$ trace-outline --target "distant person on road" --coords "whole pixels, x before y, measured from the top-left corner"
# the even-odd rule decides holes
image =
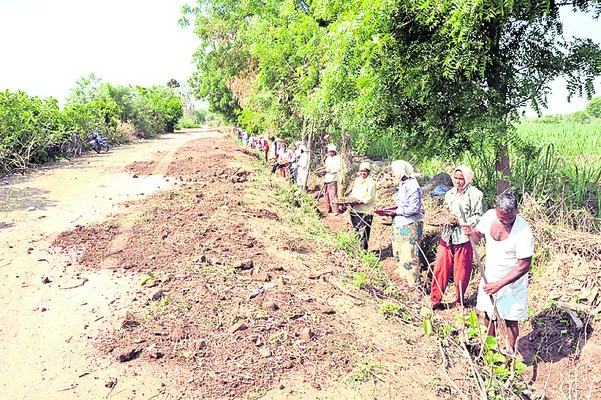
[[[364,250],[368,250],[368,245],[373,219],[373,211],[376,200],[376,182],[369,176],[371,171],[371,164],[368,162],[362,162],[359,167],[359,175],[355,180],[351,193],[351,197],[358,200],[358,202],[351,204],[350,216],[352,225],[356,232],[360,240],[360,247]]]
[[[338,197],[338,174],[341,170],[341,163],[340,158],[337,154],[336,145],[330,144],[327,147],[327,155],[325,161],[325,174],[323,182],[324,184],[325,200],[328,213],[335,213],[332,215],[336,216],[340,214],[340,209],[338,205],[334,203]]]
[[[392,162],[391,167],[394,177],[400,181],[396,198],[396,209],[389,210],[385,215],[393,216],[392,237],[392,246],[394,258],[397,263],[397,273],[412,287],[419,286],[421,277],[421,270],[419,258],[419,242],[422,238],[423,228],[422,218],[424,213],[424,207],[422,201],[422,191],[417,179],[413,176],[414,170],[411,164],[402,160]]]
[[[482,217],[476,226],[469,225],[463,226],[463,233],[471,236],[476,243],[484,237],[486,238],[486,264],[485,275],[488,283],[484,285],[484,279],[480,282],[477,300],[477,309],[484,311],[484,316],[489,335],[495,336],[495,326],[491,321],[496,318],[490,296],[494,298],[499,315],[505,322],[508,329],[508,337],[510,345],[513,351],[519,334],[519,326],[518,321],[524,321],[528,316],[528,305],[527,296],[528,276],[534,251],[534,237],[528,224],[518,213],[517,201],[514,195],[510,193],[503,193],[498,196],[495,203],[495,209],[487,211]]]
[[[468,237],[462,231],[461,226],[457,225],[450,228],[445,228],[441,234],[434,267],[431,291],[431,301],[433,309],[440,308],[443,295],[452,276],[455,284],[456,304],[458,310],[463,306],[466,290],[469,283],[473,264],[473,249]],[[483,213],[483,193],[470,184],[475,174],[468,166],[460,166],[454,169],[453,176],[454,187],[445,193],[445,204],[449,211],[461,221],[464,215],[468,224],[476,225]]]

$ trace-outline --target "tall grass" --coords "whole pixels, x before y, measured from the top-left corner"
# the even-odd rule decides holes
[[[509,180],[520,196],[528,192],[549,208],[561,207],[565,210],[584,209],[596,216],[601,218],[601,121],[584,124],[568,122],[548,123],[524,121],[515,126],[514,139],[508,150],[511,163],[512,174]],[[440,157],[432,157],[425,159],[409,159],[423,173],[430,176],[443,171],[451,173],[455,165],[466,164],[473,168],[476,175],[475,184],[483,190],[489,203],[494,199],[497,179],[501,178],[496,171],[494,148],[484,140],[473,144],[473,149],[457,159],[444,159]],[[390,158],[389,154],[395,154],[394,139],[390,137],[380,137],[377,141],[368,146],[364,154],[376,155]]]
[[[601,122],[594,122],[585,124],[581,123],[567,123],[567,122],[551,124],[547,123],[527,122],[522,122],[516,126],[516,132],[518,137],[532,145],[541,147],[552,144],[558,153],[565,157],[572,157],[577,161],[593,161],[594,164],[601,165]]]

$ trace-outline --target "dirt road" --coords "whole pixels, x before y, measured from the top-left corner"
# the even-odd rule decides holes
[[[211,131],[193,130],[112,149],[108,154],[88,154],[72,163],[65,162],[50,166],[26,177],[15,177],[0,186],[0,347],[3,355],[0,364],[0,397],[8,399],[36,399],[103,398],[111,390],[103,384],[118,376],[122,379],[110,398],[149,398],[158,392],[162,381],[153,382],[151,373],[139,378],[133,368],[127,365],[104,365],[89,357],[91,340],[117,318],[107,305],[134,292],[137,282],[111,279],[111,270],[78,272],[74,270],[72,256],[56,252],[49,246],[56,235],[73,227],[103,220],[107,215],[125,210],[124,201],[144,197],[156,191],[170,188],[174,183],[163,178],[162,172],[177,149],[190,140],[210,136]],[[149,162],[155,174],[135,178],[123,168],[133,161]]]

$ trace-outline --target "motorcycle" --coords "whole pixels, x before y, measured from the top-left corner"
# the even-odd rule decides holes
[[[96,132],[94,132],[89,135],[87,139],[90,146],[96,153],[100,153],[103,149],[107,152],[109,151],[109,143],[101,138],[101,136]]]

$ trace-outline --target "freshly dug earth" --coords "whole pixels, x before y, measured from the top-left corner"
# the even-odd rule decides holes
[[[468,365],[460,357],[441,360],[441,349],[435,338],[424,336],[419,310],[428,304],[428,293],[412,293],[395,274],[396,264],[391,256],[390,227],[382,226],[376,217],[370,243],[397,288],[407,292],[402,318],[384,318],[379,309],[393,301],[380,286],[357,283],[357,268],[343,252],[331,250],[336,239],[317,225],[307,229],[302,219],[317,211],[301,203],[280,178],[264,174],[257,155],[224,138],[208,138],[189,142],[160,161],[133,162],[124,169],[134,177],[157,173],[177,189],[125,204],[129,212],[115,215],[100,225],[79,226],[60,235],[53,244],[78,260],[80,270],[112,271],[113,279],[140,282],[124,297],[115,300],[111,307],[122,316],[119,322],[99,331],[94,339],[99,359],[115,364],[129,363],[142,371],[153,371],[164,384],[161,394],[166,398],[321,398],[326,399],[355,398],[457,398],[456,386],[470,398],[478,396],[466,372]],[[535,388],[561,399],[561,393],[595,383],[594,360],[599,360],[590,319],[585,319],[586,327],[579,328],[560,310],[552,308],[534,316],[519,349],[530,366],[526,374]],[[432,261],[438,239],[437,229],[429,229],[422,243],[426,259]],[[330,230],[352,232],[347,214],[322,220]],[[435,325],[454,324],[454,310],[441,311],[434,319]],[[395,187],[393,182],[382,190],[382,202],[390,203]],[[475,293],[478,277],[476,273],[468,293]],[[586,378],[574,384],[578,373],[586,373]],[[440,365],[448,361],[448,374]],[[451,286],[447,291],[447,301],[453,292]],[[553,365],[560,365],[563,371],[555,371]],[[592,385],[589,393],[598,394]]]
[[[429,342],[408,345],[421,336],[419,326],[406,325],[402,333],[398,322],[384,320],[378,315],[375,300],[360,292],[350,295],[334,281],[344,264],[321,240],[307,240],[304,232],[289,219],[294,207],[278,199],[276,189],[281,182],[253,175],[254,154],[237,151],[239,146],[226,139],[211,139],[192,141],[174,153],[164,180],[176,180],[179,190],[159,193],[145,200],[129,203],[138,215],[119,215],[100,225],[78,227],[59,236],[54,245],[75,254],[82,268],[111,268],[116,276],[138,276],[140,288],[118,303],[123,317],[120,325],[96,338],[101,356],[120,362],[159,364],[167,371],[176,366],[190,372],[188,378],[176,377],[177,387],[165,387],[165,394],[178,394],[185,398],[234,398],[253,397],[273,388],[299,394],[332,390],[345,390],[349,379],[372,382],[357,389],[359,393],[372,385],[381,374],[387,374],[388,385],[368,390],[387,393],[401,391],[394,398],[403,398],[423,388],[423,381],[405,380],[399,371],[418,366],[411,351],[428,352]],[[146,164],[132,163],[126,169],[136,175],[148,171]],[[435,389],[421,398],[437,398]],[[362,309],[367,306],[371,313],[368,317]],[[374,333],[373,326],[378,324],[382,326]],[[428,379],[440,380],[431,374]]]

